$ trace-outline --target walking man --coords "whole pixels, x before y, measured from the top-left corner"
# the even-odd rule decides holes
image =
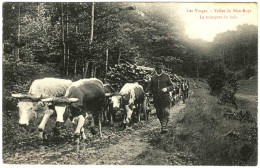
[[[188,99],[189,95],[189,87],[190,89],[189,83],[190,82],[186,81],[187,89],[187,93],[186,94]]]
[[[174,87],[169,75],[163,72],[163,65],[161,64],[156,64],[155,70],[155,74],[152,76],[150,84],[150,92],[153,96],[153,100],[157,115],[158,118],[161,124],[161,133],[168,133],[167,126],[169,119],[170,113],[171,101],[169,92],[174,90]]]
[[[182,81],[181,85],[181,89],[182,93],[183,103],[185,103],[185,101],[188,97],[189,86],[186,81],[185,79],[184,81]]]

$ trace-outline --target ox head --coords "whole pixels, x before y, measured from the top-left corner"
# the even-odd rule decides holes
[[[125,124],[129,124],[132,117],[133,111],[136,108],[134,104],[135,102],[135,92],[133,87],[131,85],[130,87],[132,88],[128,88],[128,91],[124,91],[124,93],[122,97],[122,103],[124,108],[125,114],[125,116],[123,122]]]
[[[47,103],[52,106],[54,106],[54,108],[56,112],[57,117],[56,120],[56,127],[59,128],[63,125],[65,121],[64,119],[66,118],[64,114],[65,114],[66,110],[68,110],[68,109],[72,103],[76,103],[78,100],[78,98],[73,98],[59,97],[56,97],[52,98],[47,98],[40,100],[43,102]]]
[[[110,103],[111,104],[114,111],[118,111],[120,108],[122,104],[121,99],[122,101],[122,95],[118,93],[106,93],[106,97],[109,97]]]
[[[128,123],[129,123],[132,115],[133,111],[134,104],[133,93],[130,92],[132,91],[128,91],[128,93],[126,94],[115,93],[110,95],[111,97],[111,103],[113,103],[113,111],[114,109],[115,111],[114,107],[115,108],[123,107],[126,115],[125,122]]]
[[[16,98],[20,102],[18,102],[17,106],[19,109],[19,125],[24,128],[28,126],[31,119],[35,117],[36,119],[37,117],[37,112],[39,109],[39,108],[44,106],[45,105],[38,101],[40,101],[42,97],[40,96],[31,95],[27,94],[12,94],[12,97]]]

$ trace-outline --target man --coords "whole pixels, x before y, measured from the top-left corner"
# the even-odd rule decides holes
[[[189,87],[190,89],[189,83],[190,82],[186,81],[187,89],[187,94],[186,92],[187,99],[189,96]]]
[[[161,124],[161,133],[168,133],[167,126],[169,119],[170,113],[171,101],[169,92],[174,90],[174,87],[172,82],[170,78],[167,74],[163,72],[163,65],[161,64],[156,64],[155,70],[155,74],[152,76],[150,84],[150,92],[153,96],[153,99],[154,105],[156,109],[157,116]]]
[[[183,99],[183,103],[185,103],[185,101],[188,97],[189,85],[188,85],[186,80],[184,80],[184,82],[183,80],[181,84],[181,88]]]

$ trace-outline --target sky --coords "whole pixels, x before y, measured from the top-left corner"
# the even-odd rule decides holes
[[[257,3],[168,3],[170,4],[165,4],[173,10],[177,12],[177,14],[182,21],[184,25],[185,32],[190,38],[195,39],[202,39],[208,41],[213,41],[216,34],[230,30],[236,30],[236,27],[241,24],[249,24],[258,25],[258,14]]]

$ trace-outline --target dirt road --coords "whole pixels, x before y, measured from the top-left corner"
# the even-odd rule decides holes
[[[98,150],[95,156],[90,159],[89,162],[91,164],[98,164],[98,165],[102,164],[109,165],[107,164],[119,165],[123,165],[136,164],[132,162],[137,159],[139,159],[137,157],[148,149],[152,150],[154,147],[149,144],[148,140],[149,140],[147,136],[142,136],[148,131],[153,131],[160,132],[159,121],[155,118],[153,118],[153,122],[151,122],[142,128],[124,137],[120,140],[118,144],[114,145],[110,145],[109,147]],[[171,109],[171,119],[169,124],[171,124],[176,120],[174,120],[179,111],[185,107],[185,104],[181,103],[179,103]],[[167,166],[168,162],[169,161],[165,160],[164,162]],[[129,128],[130,133],[131,132],[131,128]],[[159,149],[154,149],[154,150],[158,150]],[[165,151],[161,151],[162,153]]]

